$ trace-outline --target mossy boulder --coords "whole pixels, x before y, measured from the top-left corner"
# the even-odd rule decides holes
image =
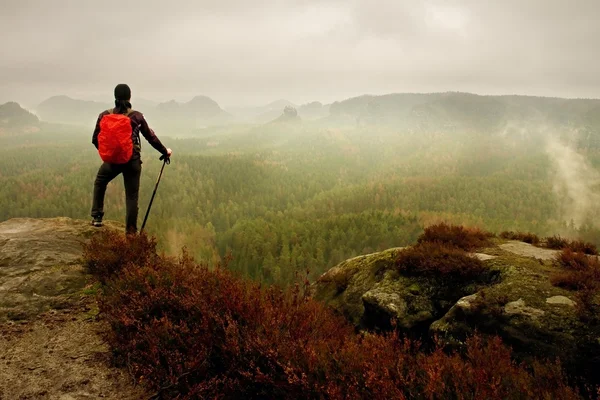
[[[377,284],[383,280],[385,272],[394,262],[402,248],[393,248],[382,252],[356,257],[345,261],[334,267],[321,276],[312,287],[315,298],[328,304],[343,314],[349,321],[358,326],[362,325],[364,314],[363,296]]]
[[[391,329],[395,327],[412,336],[416,335],[427,340],[436,336],[450,345],[461,347],[467,337],[476,332],[499,336],[514,349],[518,360],[528,361],[534,357],[545,359],[560,359],[571,374],[591,378],[600,367],[600,329],[598,319],[590,320],[582,317],[577,293],[553,286],[550,277],[559,270],[552,258],[558,252],[539,248],[525,243],[495,239],[493,245],[474,255],[481,260],[490,271],[487,282],[467,282],[446,287],[436,276],[406,276],[395,266],[401,247],[346,260],[323,275],[313,285],[314,297],[326,303],[344,315],[359,329]],[[600,303],[600,293],[595,300]]]
[[[433,279],[413,273],[404,275],[397,267],[397,259],[402,248],[395,248],[381,252],[358,257],[345,261],[321,276],[313,286],[314,297],[326,303],[344,315],[359,328],[383,330],[391,329],[392,325],[408,334],[425,334],[430,324],[444,315],[462,296],[476,292],[481,285],[466,281],[458,287],[447,287],[442,279]]]
[[[600,328],[596,322],[582,318],[578,302],[577,293],[551,285],[550,277],[558,268],[548,256],[548,252],[525,243],[521,243],[516,255],[510,249],[517,246],[501,246],[496,250],[497,258],[492,261],[505,271],[500,281],[470,296],[462,298],[440,319],[432,324],[430,328],[431,336],[436,335],[452,345],[462,346],[466,337],[476,331],[486,334],[498,335],[515,350],[515,354],[519,360],[527,361],[533,358],[560,359],[568,371],[580,376],[591,377],[600,366]]]

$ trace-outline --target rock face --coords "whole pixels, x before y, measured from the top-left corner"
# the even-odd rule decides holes
[[[366,318],[365,313],[365,307],[362,297],[372,289],[376,289],[376,284],[382,280],[382,272],[393,262],[401,248],[395,248],[379,253],[361,256],[344,261],[321,276],[314,287],[316,298],[329,304],[342,313],[354,324],[358,326],[364,326]],[[389,302],[394,305],[395,298]],[[394,308],[391,304],[387,309]],[[399,292],[395,296],[400,297]],[[402,299],[403,305],[406,300]]]
[[[86,285],[88,278],[81,264],[82,243],[93,234],[95,228],[86,221],[78,221],[66,218],[40,219],[18,218],[0,223],[0,321],[27,319],[47,310],[64,308],[77,299],[80,290]]]
[[[389,329],[391,318],[397,320],[397,327],[409,335],[418,334],[426,338],[437,336],[454,345],[461,346],[467,336],[476,332],[498,335],[513,347],[518,358],[526,360],[533,356],[552,359],[559,357],[569,370],[587,376],[600,366],[600,328],[596,322],[583,320],[578,312],[576,293],[553,286],[549,278],[556,269],[551,258],[557,252],[538,248],[524,243],[498,241],[495,245],[475,255],[493,272],[497,272],[497,278],[484,285],[466,285],[453,293],[439,294],[428,279],[402,276],[392,267],[400,249],[393,249],[347,260],[323,274],[313,286],[314,297],[328,304],[340,312],[359,328]]]

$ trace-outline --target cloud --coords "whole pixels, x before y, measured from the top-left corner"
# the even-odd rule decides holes
[[[150,0],[87,2],[71,0],[3,0],[0,22],[0,101],[30,99],[59,93],[88,96],[110,93],[115,82],[128,81],[142,97],[167,98],[187,98],[200,93],[211,95],[222,103],[257,102],[283,97],[299,102],[314,100],[330,101],[341,97],[369,92],[464,90],[482,93],[524,93],[573,97],[600,97],[600,55],[596,50],[600,27],[596,20],[600,12],[600,4],[595,0],[564,1],[546,0],[487,2],[471,0],[432,0],[420,2],[404,0],[272,0],[240,1],[174,0],[169,2]]]

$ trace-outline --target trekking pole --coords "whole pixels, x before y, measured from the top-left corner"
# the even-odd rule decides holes
[[[164,160],[162,165],[161,170],[156,183],[151,199],[146,212],[140,232],[141,233],[143,232],[146,224],[153,201],[157,191],[157,189],[161,179],[165,165],[166,165],[170,164],[170,158],[167,156],[162,155],[164,156],[161,156],[160,160]]]

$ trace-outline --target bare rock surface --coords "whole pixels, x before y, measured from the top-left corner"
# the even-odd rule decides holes
[[[85,221],[62,218],[41,219],[17,218],[0,223],[0,321],[27,319],[47,310],[64,308],[77,299],[77,295],[86,284],[88,278],[81,264],[82,244],[98,230]],[[118,224],[110,223],[102,229],[119,228]]]
[[[87,274],[81,260],[82,246],[98,229],[90,226],[88,221],[81,221],[64,218],[38,219],[18,218],[0,223],[0,400],[25,399],[137,399],[150,397],[141,387],[136,387],[126,370],[114,368],[110,364],[110,352],[102,334],[106,327],[97,317],[98,311],[95,299],[97,287]],[[124,229],[121,225],[109,222],[103,229]]]
[[[0,399],[6,400],[21,399],[116,399],[131,400],[149,397],[141,387],[135,387],[126,370],[110,367],[110,352],[102,337],[103,324],[90,315],[94,313],[71,309],[45,313],[38,316],[34,321],[0,325]]]
[[[516,241],[509,241],[508,243],[500,244],[499,246],[501,249],[521,256],[534,258],[544,260],[553,260],[560,251],[556,250],[548,249],[537,247],[527,243]]]

